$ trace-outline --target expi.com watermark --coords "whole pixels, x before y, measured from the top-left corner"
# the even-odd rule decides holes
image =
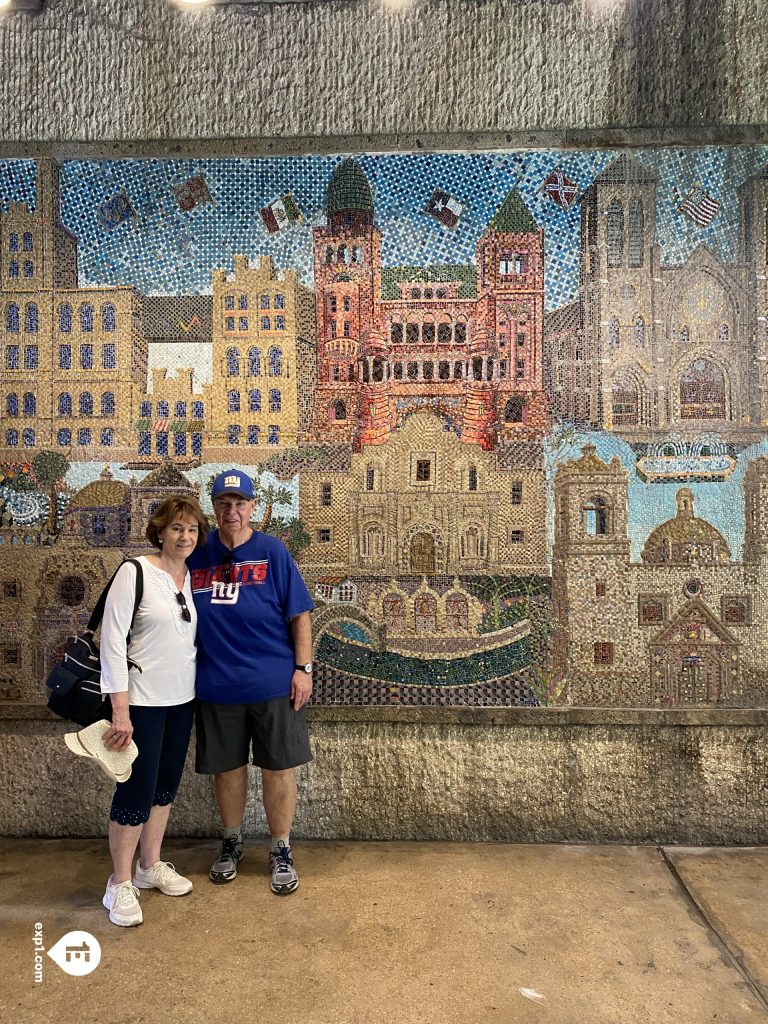
[[[44,944],[43,927],[42,922],[35,922],[33,937],[34,961],[34,984],[40,984],[43,980],[45,953],[64,971],[71,976],[85,976],[97,968],[101,959],[101,948],[97,939],[90,933],[83,931],[70,931],[63,936],[47,951]]]

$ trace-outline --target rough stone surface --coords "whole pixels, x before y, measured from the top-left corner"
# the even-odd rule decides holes
[[[5,980],[0,1001],[1,1019],[23,1024],[160,1021],[181,1019],[188,1024],[224,1024],[233,1020],[288,1020],[308,1024],[539,1024],[745,1024],[764,1019],[765,1004],[751,979],[691,905],[660,851],[654,849],[447,844],[341,843],[300,844],[294,849],[302,883],[293,896],[281,900],[269,894],[265,850],[249,847],[233,885],[212,886],[205,877],[216,849],[213,843],[170,842],[165,854],[194,882],[194,892],[178,900],[142,890],[143,926],[126,930],[110,925],[100,900],[110,868],[106,843],[99,841],[0,841],[0,916],[4,921],[2,946]],[[74,928],[90,932],[101,944],[101,964],[87,977],[70,979],[43,954],[43,980],[33,983],[34,922],[39,922],[46,949]]]
[[[16,142],[270,138],[275,146],[289,137],[372,136],[429,136],[513,133],[517,142],[534,132],[623,129],[660,131],[679,128],[720,129],[720,135],[768,122],[765,88],[768,66],[762,0],[644,0],[643,4],[608,0],[423,0],[395,11],[382,0],[220,7],[182,10],[166,0],[49,0],[47,12],[37,17],[16,12],[0,22],[0,139]]]
[[[315,721],[311,729],[315,761],[301,769],[295,835],[315,839],[499,840],[520,842],[597,841],[633,843],[759,844],[768,842],[768,811],[763,797],[768,764],[768,737],[761,726],[683,726],[531,725],[495,726],[364,720]],[[0,835],[87,836],[104,834],[112,787],[95,766],[71,754],[63,743],[64,723],[0,721],[0,774],[6,781],[0,796]],[[173,835],[215,835],[217,823],[210,779],[196,776],[188,763],[169,829]],[[251,835],[266,833],[257,792],[245,824]]]

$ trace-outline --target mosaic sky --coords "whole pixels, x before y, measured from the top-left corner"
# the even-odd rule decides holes
[[[253,159],[66,161],[62,173],[62,214],[65,225],[79,238],[81,285],[132,284],[146,294],[210,293],[210,271],[216,267],[232,268],[232,253],[272,254],[280,268],[297,268],[305,281],[311,284],[311,227],[324,222],[323,202],[328,181],[341,156]],[[580,209],[578,202],[564,212],[549,199],[540,185],[555,166],[584,189],[619,153],[607,151],[536,151],[477,154],[412,154],[356,156],[373,187],[377,223],[383,233],[383,265],[454,263],[474,263],[476,241],[511,188],[517,188],[546,235],[546,306],[549,310],[575,298],[577,289]],[[659,175],[657,232],[663,263],[681,263],[703,241],[725,261],[736,258],[738,215],[736,187],[768,162],[768,146],[694,149],[642,150],[632,155]],[[35,170],[32,161],[0,161],[0,193],[5,203],[13,199],[34,203]],[[675,210],[681,198],[697,182],[722,204],[710,227],[702,230]],[[289,191],[293,193],[305,219],[276,235],[268,235],[258,210]],[[449,230],[422,212],[435,188],[444,189],[466,206],[456,230]],[[124,189],[139,216],[108,233],[97,223],[95,208]],[[202,172],[215,202],[184,212],[178,207],[171,188]]]

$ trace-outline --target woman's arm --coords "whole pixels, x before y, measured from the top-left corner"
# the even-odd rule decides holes
[[[136,567],[129,563],[120,568],[107,597],[101,628],[100,651],[101,668],[101,688],[103,693],[109,693],[112,706],[112,728],[104,735],[104,745],[112,750],[123,750],[130,744],[133,731],[129,710],[127,652],[127,635],[129,631],[135,602],[136,584]]]

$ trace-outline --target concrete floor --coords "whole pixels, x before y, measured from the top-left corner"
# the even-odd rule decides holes
[[[768,848],[742,849],[325,842],[297,843],[294,850],[302,881],[297,893],[282,899],[269,893],[264,846],[250,846],[235,883],[213,887],[206,876],[217,846],[211,841],[170,840],[165,855],[196,884],[190,896],[173,899],[154,891],[141,892],[144,925],[129,930],[111,926],[100,901],[110,868],[105,840],[4,840],[0,840],[0,919],[2,923],[0,1020],[21,1024],[163,1024],[168,1020],[196,1024],[495,1024],[706,1024],[737,1024],[768,1020]],[[102,963],[87,977],[70,977],[44,955],[42,983],[34,983],[34,922],[42,923],[46,949],[70,930],[88,930],[102,944]]]

